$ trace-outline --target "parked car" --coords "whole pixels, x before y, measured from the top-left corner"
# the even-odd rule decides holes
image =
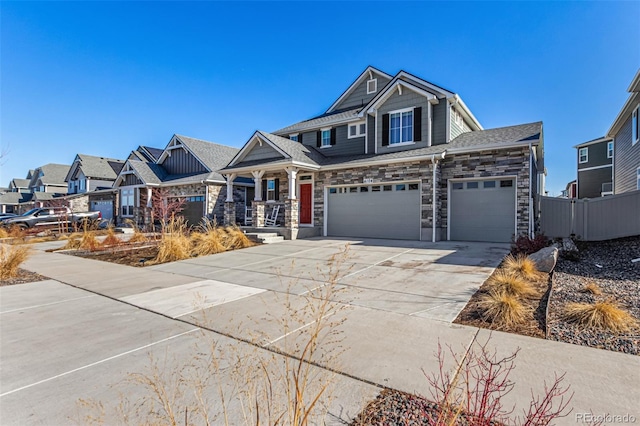
[[[39,227],[51,227],[65,225],[69,226],[74,225],[80,225],[85,221],[99,221],[102,217],[100,211],[80,212],[72,212],[68,207],[56,207],[52,208],[38,208],[32,209],[19,216],[5,219],[1,223],[5,227],[18,226],[24,229]]]
[[[18,216],[17,215],[13,213],[0,213],[0,222],[2,222],[4,220],[14,217]]]

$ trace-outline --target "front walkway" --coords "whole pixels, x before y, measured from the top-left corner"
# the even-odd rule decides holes
[[[39,283],[0,289],[2,321],[2,418],[20,423],[12,411],[26,415],[31,409],[55,419],[64,407],[46,403],[47,394],[81,373],[72,371],[88,363],[77,358],[79,348],[106,359],[112,343],[138,336],[140,347],[144,346],[138,329],[153,333],[152,342],[193,330],[198,324],[223,334],[230,344],[250,341],[261,347],[288,351],[287,341],[277,319],[290,314],[282,305],[287,293],[290,309],[305,305],[309,290],[325,283],[321,275],[328,271],[327,259],[345,245],[347,240],[315,239],[284,242],[143,269],[105,263],[56,254],[36,252],[25,268],[68,284],[115,299],[107,303],[92,293],[68,287],[67,302],[58,303],[57,298],[40,289],[47,285],[66,286]],[[463,278],[482,282],[505,252],[505,246],[370,240],[351,242],[351,254],[339,286],[344,290],[340,300],[350,304],[343,314],[344,353],[339,363],[345,388],[367,397],[359,399],[342,394],[350,415],[377,390],[370,383],[429,396],[429,389],[420,369],[434,373],[439,367],[433,355],[440,343],[449,345],[459,353],[490,338],[490,346],[505,354],[521,348],[511,377],[517,384],[506,400],[507,405],[516,404],[516,413],[529,402],[532,388],[538,394],[554,379],[554,373],[566,373],[565,381],[574,391],[572,416],[560,420],[558,424],[576,424],[576,413],[623,415],[629,413],[640,419],[637,403],[639,399],[640,357],[451,324],[458,299],[474,291],[459,282]],[[106,334],[89,347],[69,333],[82,329],[86,320],[96,336]],[[118,326],[111,321],[120,311],[146,318],[149,323],[130,321]],[[89,383],[76,382],[73,395],[90,392]],[[44,343],[56,346],[52,364],[51,351],[41,351]],[[109,361],[99,365],[103,374],[111,374]],[[58,330],[54,335],[37,332],[42,328]],[[151,326],[154,311],[161,326]],[[41,309],[47,310],[46,324],[42,323]],[[77,313],[64,307],[79,306]],[[168,326],[176,328],[170,332],[161,329]],[[60,371],[72,372],[56,378]]]

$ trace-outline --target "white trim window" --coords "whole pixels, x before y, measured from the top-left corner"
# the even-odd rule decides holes
[[[637,182],[636,189],[640,190],[640,167],[638,167],[637,170],[637,177],[636,175]]]
[[[413,108],[404,110],[391,112],[389,114],[389,145],[404,143],[409,143],[413,142]]]
[[[636,144],[640,139],[640,105],[638,105],[635,109],[632,114],[632,146]]]
[[[614,145],[613,141],[611,141],[607,143],[607,158],[613,158],[614,150]]]
[[[351,139],[360,137],[364,137],[366,134],[366,122],[364,121],[363,121],[351,124],[348,125],[348,136],[347,134],[348,139]]]
[[[275,179],[268,179],[267,182],[267,201],[275,201],[276,187],[275,183]]]
[[[290,134],[289,137],[290,140],[298,142],[301,141],[298,133],[294,133],[296,134]]]
[[[457,110],[453,109],[452,110],[452,114],[454,122],[460,127],[464,127],[464,120],[462,116]]]
[[[84,179],[80,179],[79,182],[79,190],[81,191],[85,191],[87,189],[86,186],[86,180]]]
[[[582,147],[584,148],[579,148],[579,162],[580,164],[587,163],[588,161],[588,147]]]
[[[134,188],[128,189],[121,189],[120,192],[121,215],[124,217],[132,217],[134,213]]]
[[[375,78],[373,79],[367,80],[367,94],[377,93],[377,78]]]
[[[330,128],[328,129],[322,129],[321,132],[321,147],[323,148],[330,147],[331,145],[331,130]]]

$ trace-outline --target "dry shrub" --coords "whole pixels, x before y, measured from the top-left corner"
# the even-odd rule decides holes
[[[514,297],[528,297],[536,295],[538,293],[535,289],[529,282],[512,272],[503,270],[497,270],[488,280],[488,285],[490,289],[494,289],[498,292],[502,292]]]
[[[603,293],[601,289],[597,284],[592,281],[589,281],[581,290],[581,292],[586,293],[588,293],[594,295],[602,295]]]
[[[191,243],[187,233],[187,226],[183,217],[174,217],[169,221],[165,227],[165,232],[163,233],[158,247],[159,251],[154,263],[162,263],[182,260],[191,257]]]
[[[9,237],[9,233],[5,228],[1,227],[0,228],[0,238],[7,238]]]
[[[589,329],[605,329],[619,333],[628,332],[638,328],[638,321],[630,314],[626,311],[620,308],[613,301],[602,301],[591,304],[587,303],[568,303],[564,310],[564,319],[569,322],[575,323]]]
[[[115,234],[115,230],[111,225],[107,230],[107,234],[105,239],[103,241],[101,245],[105,247],[110,246],[117,246],[121,244],[122,242]]]
[[[61,246],[61,250],[68,250],[79,249],[81,245],[81,238],[82,234],[78,233],[72,233],[64,238],[68,241],[67,242],[62,248]]]
[[[84,231],[80,240],[79,248],[86,250],[93,251],[97,250],[100,245],[99,241],[96,238],[95,232],[91,231]]]
[[[23,239],[26,237],[27,233],[26,229],[18,225],[13,225],[8,228],[8,237],[19,239]]]
[[[503,291],[499,291],[494,289],[480,298],[479,305],[483,310],[483,318],[487,321],[501,326],[510,327],[514,325],[523,323],[526,317],[527,311],[526,307],[522,304],[518,298]]]
[[[226,251],[228,248],[226,244],[228,237],[224,229],[217,227],[214,221],[208,220],[204,220],[199,227],[199,231],[192,233],[191,238],[193,246],[192,253],[196,256],[202,256],[214,254]]]
[[[516,256],[509,254],[504,261],[502,267],[505,271],[510,272],[530,281],[536,281],[545,277],[545,274],[537,270],[535,263],[530,258],[525,255],[520,254]]]
[[[130,219],[126,219],[125,222],[127,224],[134,230],[133,234],[127,241],[130,243],[143,243],[148,241],[147,237],[142,233],[140,229],[134,221]]]
[[[30,255],[30,248],[26,246],[13,246],[9,248],[0,245],[0,279],[9,279],[17,276],[19,267]]]
[[[227,247],[232,250],[244,248],[251,247],[255,245],[246,235],[240,228],[234,226],[225,228],[228,238]]]

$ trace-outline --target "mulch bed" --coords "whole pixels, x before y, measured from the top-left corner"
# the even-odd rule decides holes
[[[384,389],[377,397],[366,406],[350,424],[350,426],[407,425],[425,425],[433,424],[429,420],[429,416],[433,416],[437,418],[437,409],[438,405],[423,398],[412,394],[391,389]],[[455,424],[465,424],[461,422]]]
[[[18,276],[13,278],[0,280],[0,286],[5,286],[35,282],[41,281],[50,279],[46,277],[33,272],[28,271],[23,269],[18,269]]]
[[[158,254],[158,245],[146,245],[140,247],[126,248],[120,247],[98,251],[85,251],[81,250],[64,252],[67,254],[95,260],[105,261],[125,265],[137,267],[147,266]]]
[[[454,321],[454,323],[472,326],[482,328],[513,333],[540,338],[545,338],[546,328],[546,322],[545,318],[550,286],[550,280],[546,279],[533,283],[534,288],[537,290],[537,295],[522,299],[522,303],[528,310],[530,314],[526,322],[509,327],[500,326],[484,319],[483,316],[483,310],[479,307],[479,303],[483,296],[488,294],[489,285],[485,282],[470,300]]]

